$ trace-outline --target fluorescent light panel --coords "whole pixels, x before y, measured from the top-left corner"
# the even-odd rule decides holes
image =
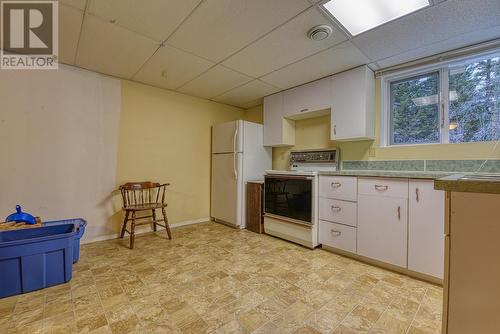
[[[322,5],[349,31],[352,36],[354,36],[369,30],[388,22],[413,12],[430,5],[428,0],[331,0]]]

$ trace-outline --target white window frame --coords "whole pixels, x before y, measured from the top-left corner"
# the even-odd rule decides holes
[[[449,82],[448,73],[449,67],[457,64],[464,63],[474,62],[474,60],[480,60],[489,57],[500,57],[500,48],[484,52],[457,58],[448,61],[438,62],[434,64],[422,66],[385,75],[381,77],[381,102],[380,147],[387,147],[417,146],[426,145],[432,145],[449,144]],[[438,93],[439,107],[440,142],[436,143],[391,144],[391,95],[390,84],[395,81],[407,79],[415,76],[428,74],[432,72],[439,72],[439,89]]]

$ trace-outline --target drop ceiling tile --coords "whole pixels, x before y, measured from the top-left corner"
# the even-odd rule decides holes
[[[193,80],[181,87],[178,91],[188,94],[210,99],[241,85],[242,85],[254,79],[250,77],[237,72],[220,65],[217,65]]]
[[[479,30],[473,32],[452,37],[446,40],[424,46],[420,48],[411,50],[400,54],[377,61],[379,68],[385,68],[396,65],[430,56],[447,51],[456,49],[483,42],[500,38],[500,26]]]
[[[72,65],[74,64],[77,48],[79,38],[83,20],[83,11],[76,9],[76,7],[72,7],[61,4],[59,6],[59,24],[61,28],[59,31],[59,62]]]
[[[68,5],[75,8],[83,11],[85,8],[87,1],[88,0],[60,0],[58,1],[62,4]]]
[[[264,76],[260,78],[263,81],[271,84],[282,89],[286,89],[292,87],[305,83],[336,73],[368,63],[369,61],[351,42],[347,41],[341,44],[320,52],[314,55]]]
[[[340,43],[346,40],[347,36],[333,25],[330,20],[321,14],[317,8],[313,7],[270,33],[261,39],[247,47],[223,62],[224,65],[254,77],[259,77],[327,48]],[[307,32],[316,25],[329,25],[333,30],[332,34],[327,39],[320,41],[313,41],[307,37]]]
[[[76,60],[76,65],[84,68],[119,77],[126,78],[130,78],[155,51],[159,45],[154,41],[113,24],[102,20],[91,15],[85,15]]]
[[[176,89],[205,71],[215,64],[206,60],[167,45],[167,46],[160,48],[158,52],[148,61],[134,77],[134,80],[160,87],[168,89]]]
[[[465,0],[448,0],[388,23],[384,25],[355,37],[352,42],[368,57],[374,61],[397,55],[412,50],[418,49],[430,44],[446,40],[453,37],[500,25],[500,1],[494,0],[469,1]]]
[[[312,5],[306,0],[224,0],[205,0],[168,40],[169,44],[208,59],[218,62],[222,60],[301,12]]]
[[[381,67],[377,62],[373,62],[368,64],[367,64],[369,68],[373,71],[377,71],[377,70],[381,69]]]
[[[170,35],[175,29],[202,0],[148,0],[147,2],[134,0],[89,0],[89,5],[88,12],[92,14],[108,20],[116,20],[116,24],[158,41],[162,41]]]
[[[239,87],[238,87],[215,98],[213,100],[223,103],[237,106],[242,107],[248,103],[256,100],[263,97],[279,91],[279,89],[269,84],[263,82],[259,80],[254,80],[244,85]]]
[[[263,98],[259,98],[259,99],[246,103],[242,105],[240,106],[245,109],[249,109],[263,104]]]

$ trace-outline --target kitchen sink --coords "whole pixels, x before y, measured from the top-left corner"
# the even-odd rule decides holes
[[[461,177],[460,180],[479,181],[483,181],[500,182],[500,175],[498,174],[469,174]]]

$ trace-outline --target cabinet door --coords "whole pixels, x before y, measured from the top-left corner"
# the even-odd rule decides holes
[[[357,250],[358,254],[367,257],[402,267],[406,268],[407,264],[407,210],[408,200],[405,198],[396,198],[380,196],[362,195],[358,195],[358,233]]]
[[[332,101],[331,124],[331,140],[345,140],[370,139],[374,137],[374,115],[375,81],[373,73],[368,67],[364,66],[332,76]]]
[[[290,89],[284,92],[284,116],[292,118],[296,117],[300,118],[308,113],[330,108],[331,108],[331,77],[327,77],[301,86]]]
[[[283,127],[283,93],[278,93],[273,95],[265,97],[264,100],[264,146],[274,146],[284,144],[282,143]]]
[[[447,334],[496,334],[500,333],[500,319],[498,315],[500,308],[500,268],[498,254],[500,254],[500,244],[498,240],[500,233],[500,196],[496,194],[490,194],[459,192],[451,192],[450,220],[451,226],[448,247],[449,270],[445,288],[448,292],[445,308],[447,305]]]
[[[445,195],[443,191],[434,190],[434,181],[409,180],[409,211],[408,254],[408,269],[429,275],[443,279],[444,263],[444,215]]]

